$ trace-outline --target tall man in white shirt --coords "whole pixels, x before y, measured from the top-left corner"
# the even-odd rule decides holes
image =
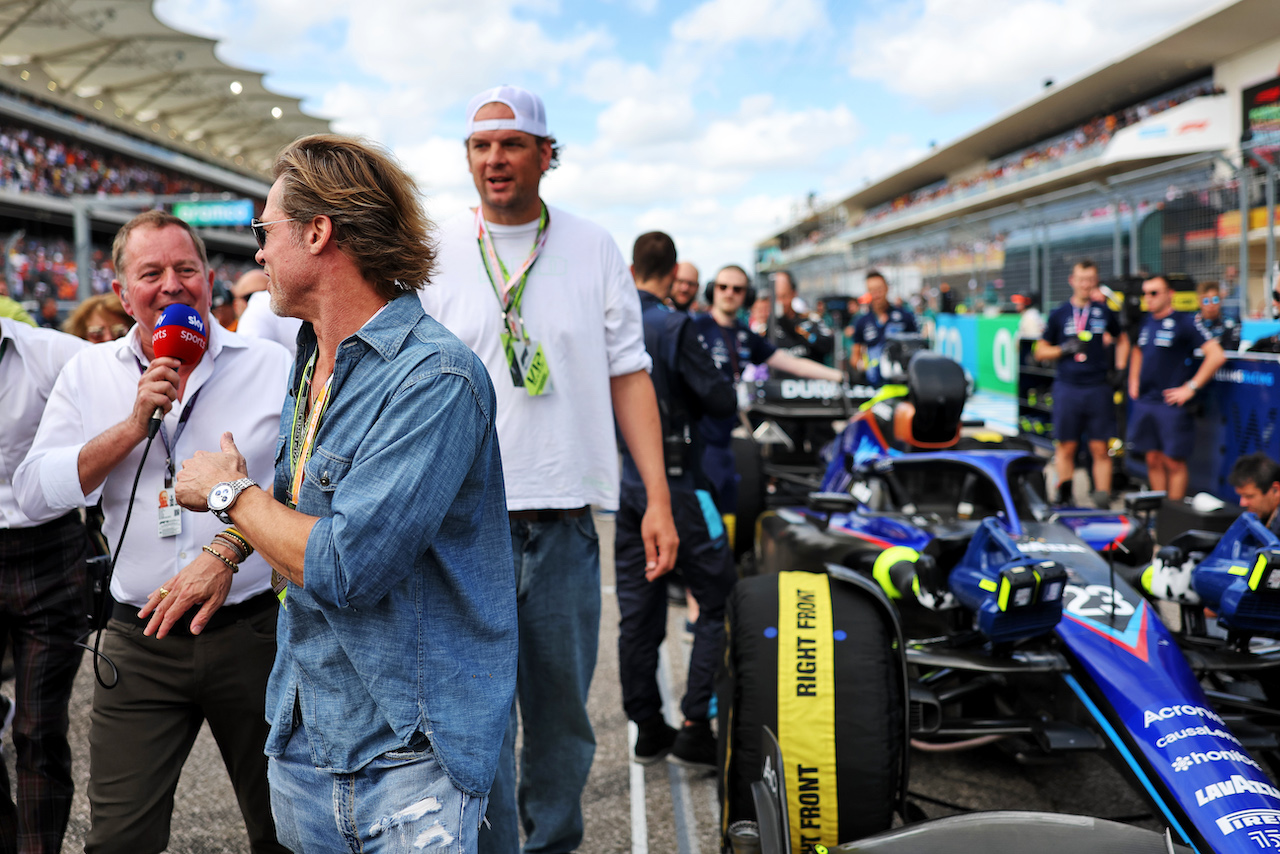
[[[82,651],[75,643],[87,627],[84,604],[87,535],[79,513],[51,511],[28,516],[17,506],[11,481],[15,470],[26,455],[55,380],[65,363],[88,344],[80,339],[59,332],[34,328],[14,319],[0,318],[0,655],[11,641],[15,668],[15,702],[0,698],[1,736],[9,721],[14,721],[17,772],[16,809],[7,771],[0,764],[0,851],[59,852],[72,803],[71,750],[67,740],[69,702]]]
[[[167,847],[174,793],[181,769],[203,722],[207,720],[227,766],[255,852],[284,851],[276,842],[266,778],[264,696],[275,652],[276,600],[270,589],[270,569],[260,557],[247,555],[214,515],[174,511],[174,464],[202,448],[216,447],[223,432],[233,430],[254,480],[271,481],[279,422],[290,367],[287,353],[278,344],[243,338],[209,322],[212,277],[203,243],[181,219],[150,210],[121,227],[113,249],[117,294],[137,325],[124,339],[86,349],[68,363],[54,387],[29,454],[14,480],[19,503],[27,514],[64,513],[102,500],[107,540],[114,548],[126,517],[134,477],[143,458],[149,421],[158,407],[166,416],[143,465],[127,535],[120,546],[110,589],[116,602],[102,648],[120,673],[114,689],[96,687],[91,718],[89,799],[92,813],[86,852],[158,853]],[[207,352],[193,365],[154,355],[151,332],[164,309],[173,303],[195,307],[210,331]],[[163,624],[151,612],[164,597],[174,597]]]
[[[442,225],[435,283],[419,292],[427,313],[444,324],[480,356],[494,381],[518,592],[520,652],[517,697],[524,733],[518,793],[514,751],[517,712],[513,713],[488,808],[489,828],[478,837],[480,854],[516,854],[522,825],[527,837],[524,851],[554,854],[575,850],[584,832],[580,799],[593,760],[595,741],[585,704],[596,660],[600,607],[599,547],[589,505],[617,510],[620,478],[614,420],[636,462],[648,498],[641,528],[650,580],[673,568],[677,544],[662,456],[660,421],[644,343],[639,297],[620,250],[604,228],[543,203],[538,192],[542,175],[555,164],[556,152],[540,98],[526,90],[504,85],[478,94],[468,105],[466,153],[481,205]]]

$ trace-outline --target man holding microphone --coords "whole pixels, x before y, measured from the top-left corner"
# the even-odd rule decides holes
[[[212,279],[203,242],[184,221],[159,211],[147,211],[121,227],[113,248],[116,293],[137,324],[132,333],[117,341],[85,349],[66,365],[53,389],[32,446],[14,479],[16,498],[28,514],[64,513],[102,501],[105,535],[118,552],[110,591],[116,602],[103,641],[104,673],[119,672],[113,688],[96,687],[91,718],[88,852],[161,852],[168,846],[170,817],[179,774],[203,722],[208,721],[235,788],[253,852],[280,852],[271,816],[263,748],[268,730],[263,715],[266,681],[274,661],[277,602],[270,590],[270,568],[214,516],[178,510],[174,489],[175,465],[199,448],[216,447],[223,430],[234,430],[249,461],[250,476],[270,480],[289,368],[287,351],[275,343],[243,338],[209,322]],[[208,332],[208,347],[188,364],[155,355],[152,333],[166,307],[189,306]],[[150,424],[157,409],[163,415],[155,444],[142,463]],[[167,627],[151,617],[153,609],[166,597],[174,620]]]

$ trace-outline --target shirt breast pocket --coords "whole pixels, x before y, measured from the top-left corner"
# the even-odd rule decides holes
[[[322,447],[317,449],[306,464],[304,480],[299,509],[310,515],[330,515],[334,494],[343,482],[351,468],[351,461],[336,455]]]

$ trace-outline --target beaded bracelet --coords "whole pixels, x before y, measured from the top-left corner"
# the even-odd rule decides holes
[[[217,533],[214,538],[213,543],[220,543],[229,549],[234,557],[235,562],[239,563],[247,559],[248,555],[237,540]]]
[[[239,568],[238,564],[231,561],[209,546],[202,546],[202,550],[209,553],[222,562],[229,568],[230,568],[233,574],[238,572]]]
[[[229,528],[220,533],[234,539],[239,542],[245,554],[246,558],[254,553],[255,549],[251,546],[245,537],[235,528]]]

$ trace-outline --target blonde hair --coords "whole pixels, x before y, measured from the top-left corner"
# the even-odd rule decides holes
[[[333,223],[337,246],[385,299],[393,299],[403,290],[419,289],[428,283],[435,266],[436,248],[430,236],[431,226],[421,202],[416,183],[384,149],[361,140],[335,135],[324,134],[304,137],[288,145],[278,156],[272,174],[281,184],[280,207],[293,222],[294,234],[317,216],[328,216]]]
[[[87,340],[89,319],[100,310],[119,316],[127,327],[131,327],[135,321],[126,312],[119,298],[113,292],[88,297],[69,315],[62,325],[62,331],[83,339]]]

